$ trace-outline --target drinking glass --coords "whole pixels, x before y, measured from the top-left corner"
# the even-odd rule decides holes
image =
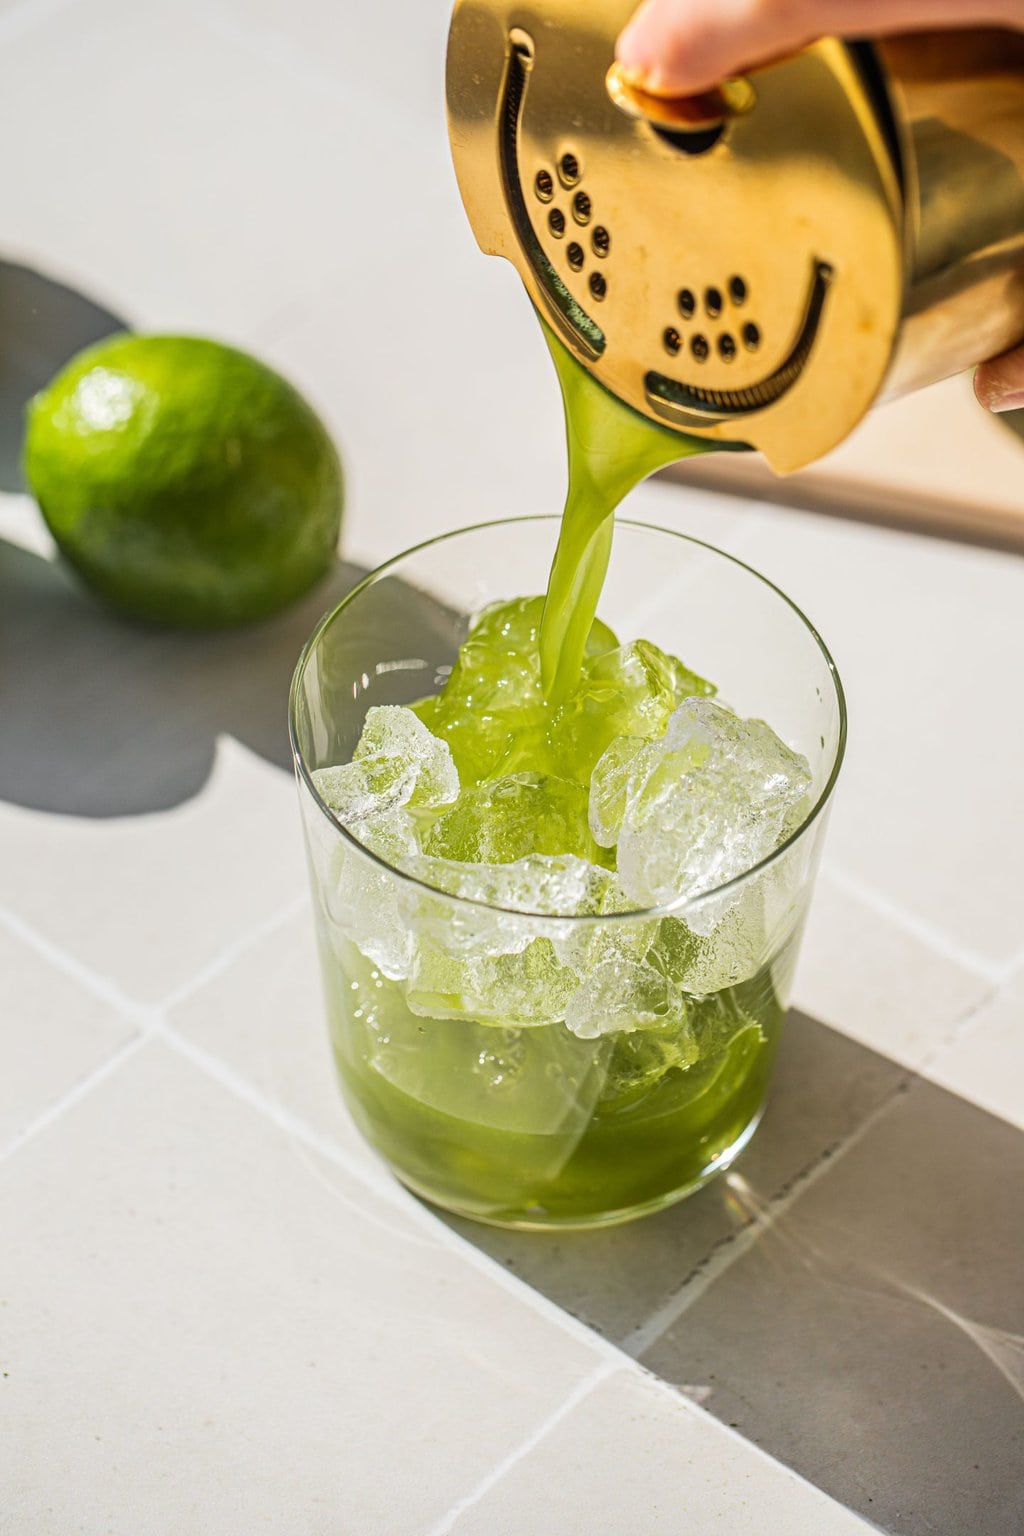
[[[797,952],[845,739],[845,705],[835,665],[810,622],[773,584],[733,557],[674,531],[620,519],[600,616],[625,641],[643,636],[717,684],[720,698],[741,716],[761,718],[808,760],[814,780],[802,819],[779,849],[737,878],[697,897],[635,912],[559,917],[532,915],[434,889],[367,848],[339,823],[315,790],[314,771],[350,760],[371,705],[408,705],[441,687],[474,615],[490,603],[538,591],[559,529],[557,518],[521,518],[464,529],[424,543],[377,569],[324,618],[302,652],[293,681],[289,714],[331,1040],[342,1092],[361,1132],[407,1186],[438,1206],[490,1223],[528,1228],[590,1227],[619,1222],[676,1202],[730,1164],[756,1130],[769,1088]],[[664,981],[657,1003],[637,997],[635,1014],[620,1004],[591,1039],[566,1027],[580,989],[601,963],[644,959]]]

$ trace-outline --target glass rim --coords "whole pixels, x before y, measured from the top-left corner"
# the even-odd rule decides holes
[[[288,704],[288,734],[297,777],[331,828],[366,858],[410,888],[462,907],[558,927],[648,921],[669,917],[677,918],[734,892],[769,869],[801,840],[823,813],[832,796],[845,757],[848,718],[845,691],[835,661],[817,629],[794,600],[765,575],[731,553],[689,534],[639,519],[616,518],[616,528],[628,527],[673,538],[732,563],[773,592],[797,617],[818,647],[835,690],[840,724],[832,763],[825,785],[806,816],[777,848],[743,872],[710,889],[669,902],[603,914],[541,913],[501,905],[445,890],[387,861],[365,845],[335,815],[317,791],[299,744],[296,715],[301,682],[309,659],[322,635],[347,607],[382,578],[413,557],[446,541],[489,530],[535,523],[561,524],[561,514],[525,514],[480,522],[444,532],[410,546],[368,572],[345,596],[320,618],[299,654],[290,685]]]

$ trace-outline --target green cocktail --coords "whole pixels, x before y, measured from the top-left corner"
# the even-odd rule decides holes
[[[406,1008],[400,984],[388,981],[353,947],[345,957],[332,948],[324,956],[333,1047],[346,1100],[360,1130],[410,1187],[438,1204],[476,1218],[515,1226],[587,1226],[612,1222],[656,1208],[697,1187],[735,1156],[755,1129],[767,1092],[782,1016],[772,976],[767,969],[745,984],[691,1006],[686,1036],[638,1031],[579,1041],[559,1023],[526,1029],[417,1017]]]
[[[449,535],[383,568],[327,619],[306,649],[293,685],[292,718],[335,1060],[356,1123],[407,1184],[437,1203],[480,1219],[525,1226],[585,1226],[624,1219],[681,1197],[730,1161],[755,1128],[769,1083],[827,800],[838,766],[843,734],[841,695],[827,655],[801,616],[769,584],[727,557],[674,534],[622,523],[602,610],[617,623],[642,600],[649,640],[622,645],[608,623],[589,624],[577,673],[553,688],[541,668],[541,599],[510,598],[549,551],[553,520],[526,520]],[[459,597],[469,590],[478,616],[467,635]],[[771,718],[781,736],[737,710]],[[734,708],[718,704],[710,675]]]

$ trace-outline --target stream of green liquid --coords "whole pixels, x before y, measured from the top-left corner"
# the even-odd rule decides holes
[[[546,698],[553,704],[561,701],[577,681],[608,566],[613,536],[615,508],[634,487],[656,470],[686,458],[713,450],[720,445],[659,427],[629,407],[598,383],[541,321],[557,373],[564,405],[568,454],[568,487],[559,539],[549,578],[540,641],[542,676]]]
[[[321,936],[335,1058],[344,1091],[358,1125],[412,1189],[450,1209],[488,1221],[532,1227],[595,1225],[658,1208],[701,1184],[742,1145],[755,1126],[766,1094],[782,1020],[779,998],[790,966],[788,939],[749,980],[686,1003],[699,1053],[695,1062],[675,1064],[673,1036],[628,1029],[596,1039],[577,1039],[561,1023],[529,1028],[503,1028],[469,1018],[421,1017],[411,1010],[401,984],[387,980],[353,945],[332,943],[328,924]],[[658,468],[718,446],[655,426],[604,389],[544,327],[564,398],[569,470],[568,494],[545,602],[540,643],[544,692],[548,709],[555,709],[577,683],[609,561],[615,509],[632,488]],[[669,917],[660,923],[662,942],[689,945],[698,942]]]

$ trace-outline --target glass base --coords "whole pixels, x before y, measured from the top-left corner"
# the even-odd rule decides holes
[[[597,1230],[622,1225],[666,1209],[686,1199],[729,1168],[753,1137],[763,1116],[763,1104],[734,1141],[717,1156],[699,1178],[654,1199],[632,1206],[578,1218],[550,1216],[540,1212],[519,1214],[481,1213],[440,1197],[393,1167],[393,1174],[405,1188],[434,1208],[476,1223],[501,1229],[536,1232]]]

